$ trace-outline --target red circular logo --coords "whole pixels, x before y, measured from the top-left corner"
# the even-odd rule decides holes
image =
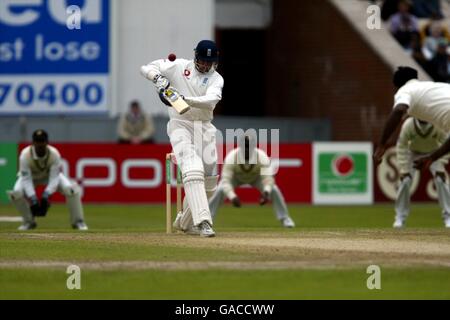
[[[332,168],[333,166],[333,171],[336,175],[341,176],[347,176],[353,173],[354,169],[354,162],[353,158],[349,155],[343,154],[339,155],[338,155],[333,159]]]
[[[184,70],[184,74],[186,77],[190,76],[191,72],[187,69]]]

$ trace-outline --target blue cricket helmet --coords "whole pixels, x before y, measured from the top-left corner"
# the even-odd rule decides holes
[[[215,42],[210,40],[201,40],[197,45],[195,49],[195,56],[196,60],[207,61],[218,62],[219,58],[219,52],[217,46]]]

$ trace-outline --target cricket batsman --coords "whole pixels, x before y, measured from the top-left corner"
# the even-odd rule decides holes
[[[7,191],[8,197],[16,208],[21,214],[23,218],[23,224],[17,229],[22,231],[37,228],[35,217],[45,217],[50,207],[50,199],[53,193],[58,191],[65,195],[69,209],[71,225],[74,229],[83,230],[89,230],[84,221],[84,216],[79,186],[75,183],[71,182],[66,176],[61,173],[61,158],[60,154],[56,148],[48,144],[48,135],[46,131],[42,130],[36,130],[32,136],[32,144],[21,151],[19,162],[19,169],[18,178],[12,191]],[[40,185],[46,186],[40,200],[40,202],[36,194],[35,187]]]
[[[208,204],[208,199],[215,191],[217,187],[218,177],[215,172],[217,160],[216,141],[216,128],[212,125],[213,111],[217,103],[221,100],[224,81],[222,77],[216,70],[219,58],[219,52],[215,42],[208,40],[201,40],[195,48],[195,56],[194,60],[178,59],[172,61],[163,59],[154,61],[141,67],[141,74],[146,78],[154,83],[162,101],[170,106],[162,92],[169,87],[176,89],[190,107],[189,111],[180,114],[173,108],[169,107],[168,111],[170,119],[167,125],[167,131],[178,165],[181,170],[185,194],[183,205],[183,212],[179,212],[174,223],[174,228],[189,233],[199,234],[203,237],[214,237],[215,233],[212,227],[213,223]]]
[[[235,188],[242,185],[250,185],[256,188],[261,192],[260,205],[263,205],[272,200],[276,217],[284,227],[289,228],[295,227],[294,221],[290,218],[287,207],[282,194],[275,182],[273,172],[268,155],[262,150],[256,147],[256,143],[250,136],[245,136],[244,141],[240,146],[227,154],[222,171],[222,177],[218,189],[210,200],[210,208],[213,218],[216,216],[218,209],[226,196],[235,207],[241,207],[241,201],[235,192]]]
[[[415,172],[413,165],[414,159],[424,154],[430,153],[442,145],[447,137],[445,133],[432,125],[432,124],[410,117],[403,123],[397,143],[396,147],[397,155],[397,163],[400,173],[400,184],[395,205],[396,216],[393,228],[402,228],[409,214],[410,208],[410,190]],[[438,195],[438,201],[442,211],[442,215],[446,227],[450,229],[450,192],[445,180],[445,169],[448,159],[443,156],[432,163],[429,168],[433,176],[434,183],[436,187]]]

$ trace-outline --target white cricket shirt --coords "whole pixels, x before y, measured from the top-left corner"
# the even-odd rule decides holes
[[[180,116],[173,108],[169,108],[169,115],[171,119],[210,121],[213,119],[213,111],[217,103],[221,100],[224,81],[221,75],[215,71],[207,73],[201,73],[197,71],[193,60],[177,59],[172,62],[166,59],[162,59],[151,62],[147,65],[141,67],[141,73],[151,81],[157,74],[161,74],[169,79],[171,86],[178,90],[179,93],[185,97],[185,101],[193,108]]]
[[[409,81],[399,89],[395,96],[394,101],[395,99],[394,107],[400,104],[404,104],[409,106],[407,113],[413,117],[430,123],[436,126],[440,129],[446,132],[450,132],[450,85],[445,83],[423,81],[419,81],[414,79]]]

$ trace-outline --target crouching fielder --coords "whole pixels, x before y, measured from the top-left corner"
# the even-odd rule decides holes
[[[400,172],[400,185],[398,190],[395,208],[396,213],[394,225],[394,229],[403,227],[410,211],[410,189],[416,170],[413,169],[413,161],[424,154],[432,152],[443,144],[447,137],[443,131],[439,130],[429,123],[413,118],[408,118],[402,126],[399,138],[397,142],[397,162]],[[442,216],[444,220],[445,226],[450,228],[450,195],[449,188],[445,181],[445,166],[447,163],[447,158],[440,158],[433,162],[429,168],[433,176],[434,183],[437,189],[439,206],[442,208]]]
[[[224,200],[225,196],[230,200],[235,207],[241,207],[241,202],[234,190],[237,187],[243,185],[250,185],[258,189],[261,193],[260,205],[263,205],[272,200],[276,216],[283,226],[289,228],[295,227],[294,221],[290,218],[287,207],[282,194],[275,182],[273,172],[270,166],[270,160],[267,154],[256,146],[249,137],[245,137],[244,147],[239,147],[233,150],[226,156],[223,167],[221,181],[214,195],[210,200],[210,209],[213,219],[216,215],[218,209]]]
[[[18,230],[28,230],[36,228],[35,216],[45,216],[50,206],[50,197],[56,191],[58,191],[66,196],[66,200],[69,208],[71,224],[74,229],[83,230],[89,229],[84,222],[84,218],[79,185],[70,181],[60,172],[61,168],[61,157],[57,149],[52,146],[48,145],[48,134],[43,130],[38,130],[33,133],[32,139],[33,143],[29,146],[22,150],[19,160],[19,169],[18,178],[12,191],[7,191],[10,200],[23,217],[23,223]],[[39,185],[47,185],[39,202],[34,188]]]

